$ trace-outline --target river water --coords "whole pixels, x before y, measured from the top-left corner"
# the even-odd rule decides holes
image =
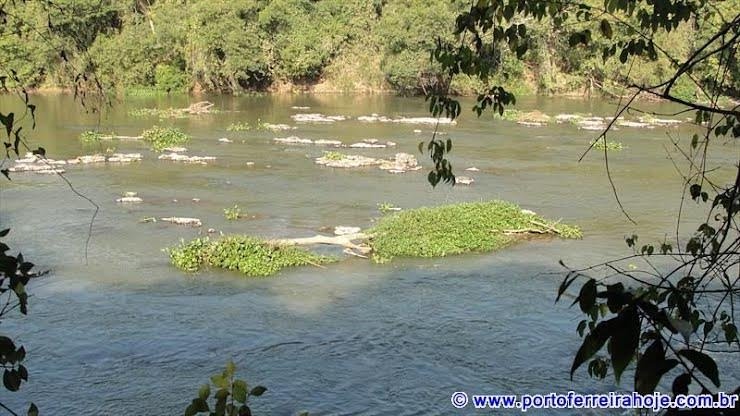
[[[184,107],[190,103],[186,97],[133,99],[116,103],[102,115],[83,111],[70,97],[37,97],[38,127],[31,135],[33,144],[45,146],[49,158],[71,157],[101,150],[80,145],[76,136],[95,126],[124,135],[136,135],[155,124],[173,124],[193,136],[189,154],[217,156],[218,160],[205,166],[159,161],[141,142],[107,142],[122,152],[143,152],[144,161],[130,165],[68,167],[66,176],[76,188],[101,206],[93,225],[86,265],[85,244],[93,209],[55,176],[20,174],[0,188],[0,226],[13,228],[9,244],[51,274],[31,285],[30,315],[2,322],[6,330],[24,344],[28,352],[29,383],[16,394],[3,393],[3,401],[19,408],[33,400],[46,415],[180,415],[201,384],[233,358],[240,376],[268,387],[268,393],[252,402],[256,414],[291,415],[305,409],[316,415],[420,415],[469,414],[452,408],[449,395],[455,391],[491,394],[566,392],[570,390],[587,393],[629,389],[631,381],[591,380],[582,368],[571,382],[568,369],[581,340],[574,330],[581,316],[566,303],[554,304],[561,259],[571,266],[583,266],[628,253],[623,238],[637,231],[643,241],[657,241],[673,231],[682,184],[668,156],[677,157],[665,129],[621,129],[612,136],[627,148],[610,154],[609,162],[624,205],[638,225],[631,224],[618,208],[605,173],[603,152],[593,152],[580,164],[577,159],[597,132],[580,130],[569,124],[530,128],[465,112],[458,125],[441,128],[455,141],[451,160],[458,175],[473,176],[474,185],[431,189],[425,181],[429,160],[419,154],[424,170],[395,176],[375,169],[341,170],[316,166],[310,158],[322,155],[320,147],[276,145],[271,138],[292,135],[352,142],[373,138],[398,142],[396,149],[360,149],[349,153],[386,157],[400,151],[417,154],[417,142],[431,137],[430,127],[395,123],[366,123],[350,120],[327,124],[295,124],[289,116],[302,112],[342,115],[428,116],[422,99],[379,96],[299,96],[211,97],[220,113],[174,120],[129,116],[130,109],[146,107]],[[489,199],[507,199],[547,217],[582,226],[584,240],[534,240],[499,252],[434,259],[396,260],[383,266],[352,258],[324,269],[310,267],[287,270],[272,278],[251,278],[211,269],[189,277],[169,265],[164,249],[207,229],[272,237],[307,237],[326,227],[341,225],[368,227],[378,215],[377,203],[389,202],[404,208]],[[518,107],[552,114],[582,112],[611,116],[616,103],[565,99],[522,99]],[[289,132],[226,132],[229,123],[260,120],[299,127]],[[204,220],[203,229],[139,222],[143,217],[194,216]],[[255,219],[227,222],[222,209],[237,204]],[[721,143],[715,161],[736,162],[737,147]],[[125,191],[137,191],[144,204],[118,205],[114,200]],[[691,127],[668,129],[669,134],[688,143]],[[728,386],[738,383],[737,366],[723,377]],[[690,204],[684,215],[698,217],[703,210]],[[220,137],[233,138],[233,144],[219,144]],[[647,109],[671,110],[651,103]],[[14,104],[5,96],[2,108]],[[475,165],[480,172],[462,172]]]

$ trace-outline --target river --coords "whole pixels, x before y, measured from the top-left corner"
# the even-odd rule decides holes
[[[299,96],[211,97],[220,113],[173,120],[130,116],[128,110],[146,107],[185,107],[188,97],[137,98],[115,103],[101,115],[83,110],[68,96],[36,96],[38,127],[31,135],[32,143],[44,146],[50,158],[66,158],[97,151],[78,142],[79,133],[95,127],[133,136],[155,124],[174,125],[193,136],[189,154],[217,156],[218,160],[205,166],[159,161],[141,142],[112,142],[120,152],[142,152],[145,160],[130,165],[70,166],[65,174],[75,188],[100,205],[85,262],[85,245],[93,209],[57,177],[18,173],[0,188],[0,226],[13,228],[8,244],[51,274],[30,285],[29,316],[12,318],[2,324],[28,351],[29,382],[17,393],[3,393],[3,401],[19,408],[33,400],[45,415],[180,415],[203,383],[233,358],[239,374],[251,384],[264,384],[269,391],[253,401],[254,414],[292,415],[304,409],[316,415],[424,415],[469,414],[451,407],[452,391],[492,394],[567,392],[595,393],[630,388],[631,375],[616,386],[611,376],[603,381],[590,379],[582,367],[570,381],[569,368],[580,341],[575,329],[581,315],[566,302],[554,304],[561,259],[568,265],[583,266],[629,253],[623,238],[637,232],[643,241],[658,241],[673,231],[682,183],[667,155],[676,156],[664,129],[622,128],[611,136],[627,148],[610,154],[609,162],[622,203],[638,225],[630,223],[617,206],[604,169],[603,152],[594,152],[579,163],[578,158],[598,132],[581,130],[567,123],[536,128],[474,115],[465,109],[458,125],[441,127],[455,141],[451,160],[458,175],[473,176],[474,185],[430,188],[425,179],[430,160],[416,151],[418,142],[431,136],[430,126],[348,120],[327,124],[295,124],[289,116],[301,112],[344,115],[428,116],[423,99],[380,96]],[[326,227],[341,225],[367,227],[379,216],[377,203],[390,202],[402,208],[504,198],[547,217],[582,226],[584,240],[536,240],[493,253],[433,259],[397,259],[381,266],[355,257],[323,269],[309,267],[287,270],[272,278],[248,278],[212,269],[189,277],[171,266],[163,250],[208,228],[271,237],[309,236]],[[270,139],[287,135],[352,142],[373,138],[398,142],[397,148],[357,150],[350,153],[387,157],[399,151],[417,154],[424,169],[395,176],[376,169],[342,170],[316,166],[310,158],[322,155],[321,147],[278,145]],[[518,107],[552,114],[586,112],[604,116],[614,114],[615,102],[591,100],[523,98]],[[260,120],[299,127],[288,132],[226,132],[229,123]],[[144,217],[195,216],[204,221],[203,229],[139,222]],[[254,219],[227,222],[222,209],[237,204]],[[725,143],[714,156],[728,164],[737,161],[737,146]],[[114,203],[126,191],[136,191],[145,201],[135,206]],[[727,386],[738,384],[737,366],[723,376]],[[687,143],[690,126],[667,130]],[[684,215],[699,217],[704,208],[689,204]],[[11,97],[2,97],[3,109],[12,104]],[[220,137],[230,137],[234,143],[219,144]],[[463,172],[474,165],[480,172]],[[665,109],[655,103],[646,108]]]

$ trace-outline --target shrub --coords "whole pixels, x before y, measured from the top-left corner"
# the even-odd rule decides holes
[[[514,242],[529,230],[541,233],[554,232],[564,238],[579,238],[583,235],[578,228],[556,223],[551,223],[538,216],[523,212],[516,204],[499,201],[468,203],[410,210],[381,218],[375,227],[367,231],[371,236],[369,243],[373,251],[373,259],[378,262],[384,262],[398,256],[411,257],[435,257],[472,252],[492,251],[500,249]]]
[[[164,128],[155,126],[150,129],[146,130],[142,133],[143,140],[151,144],[152,149],[159,152],[168,147],[179,146],[188,142],[190,137],[176,128]]]
[[[248,276],[267,276],[272,275],[284,268],[293,266],[314,265],[328,263],[335,260],[330,257],[318,255],[299,248],[273,244],[250,236],[231,236],[216,240],[211,240],[207,238],[198,238],[188,242],[182,242],[179,246],[167,250],[173,265],[184,271],[192,273],[200,270],[205,266],[214,267],[238,271]]]

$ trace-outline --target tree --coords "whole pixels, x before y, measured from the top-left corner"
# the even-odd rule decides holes
[[[674,395],[694,391],[715,394],[721,389],[721,370],[712,356],[717,351],[740,354],[736,316],[737,297],[740,292],[740,235],[736,215],[740,209],[740,166],[723,166],[735,179],[727,186],[709,173],[717,162],[710,160],[709,146],[720,146],[722,138],[740,138],[740,105],[726,103],[725,95],[737,95],[740,77],[737,54],[740,43],[740,2],[707,0],[606,0],[602,3],[594,1],[524,0],[479,0],[456,18],[457,43],[439,40],[431,56],[448,74],[447,82],[428,95],[431,113],[456,118],[461,112],[460,104],[448,95],[449,81],[457,75],[474,76],[486,81],[502,74],[501,55],[511,52],[522,60],[537,41],[529,30],[535,23],[551,25],[557,36],[564,37],[573,50],[597,49],[605,63],[625,65],[619,82],[629,86],[629,94],[622,97],[614,119],[597,138],[606,142],[615,120],[624,112],[637,110],[638,97],[655,97],[683,106],[674,116],[691,112],[700,131],[687,143],[671,137],[671,143],[687,166],[681,173],[684,184],[681,206],[689,200],[706,206],[706,220],[688,235],[684,230],[685,220],[679,220],[670,240],[639,246],[637,235],[625,239],[633,254],[586,268],[569,270],[558,290],[558,300],[577,281],[584,281],[575,302],[586,317],[576,328],[584,338],[570,369],[571,376],[587,362],[589,375],[604,378],[611,372],[618,382],[627,367],[634,365],[634,391],[648,394],[670,379]],[[426,146],[436,167],[428,174],[430,184],[454,183],[454,174],[447,158],[452,144],[434,136]],[[502,114],[506,106],[516,104],[516,97],[502,85],[491,85],[478,96],[473,110],[480,116],[486,109]],[[697,35],[690,46],[677,55],[660,42],[686,29]],[[663,61],[668,69],[657,81],[632,72],[644,62]],[[645,269],[630,270],[625,262],[644,261]],[[610,177],[616,200],[628,220],[632,220],[619,200],[617,189]],[[608,150],[604,148],[606,172],[609,176]],[[668,263],[668,267],[655,265],[657,259]],[[711,409],[712,414],[722,414],[719,409]]]

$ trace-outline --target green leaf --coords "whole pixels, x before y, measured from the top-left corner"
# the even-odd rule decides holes
[[[615,319],[612,329],[614,332],[611,338],[610,344],[611,360],[617,382],[618,384],[624,370],[633,358],[639,345],[639,339],[641,326],[639,316],[636,307],[632,306],[624,309]]]
[[[635,389],[639,394],[647,395],[654,392],[663,375],[679,364],[678,360],[673,359],[665,360],[665,352],[662,341],[659,339],[653,342],[645,351],[638,361],[635,373]]]
[[[210,393],[210,386],[207,384],[205,384],[200,387],[198,394],[198,397],[203,400],[205,400],[209,397]]]
[[[225,376],[224,374],[219,374],[211,377],[211,382],[217,387],[221,389],[225,389],[228,388],[229,382],[229,381]]]
[[[678,351],[678,355],[679,355],[687,359],[703,374],[713,382],[715,386],[720,387],[719,373],[718,368],[714,360],[707,355],[699,351],[687,349]]]
[[[674,380],[672,384],[672,391],[674,395],[683,394],[688,394],[688,387],[692,380],[690,374],[686,373],[682,373],[681,375],[677,376]]]
[[[226,374],[227,378],[231,378],[234,375],[236,367],[234,362],[230,360],[227,364],[226,367],[226,371],[225,376]]]
[[[35,404],[33,403],[31,403],[28,410],[27,415],[28,416],[38,416],[39,414],[39,410]]]
[[[235,400],[240,403],[244,404],[247,399],[247,383],[242,380],[235,380],[232,386],[232,393]]]
[[[732,323],[727,323],[722,325],[722,327],[724,331],[726,340],[728,344],[732,344],[733,342],[737,340],[737,327]]]
[[[252,396],[258,397],[262,395],[263,393],[267,391],[267,388],[263,386],[258,385],[251,390],[249,394]]]
[[[574,359],[570,373],[571,380],[575,371],[586,361],[602,348],[611,334],[614,319],[601,322],[588,334],[586,336]]]
[[[583,286],[580,291],[578,298],[576,300],[579,304],[581,311],[585,313],[589,313],[594,306],[597,294],[596,283],[595,279],[589,279]]]
[[[600,30],[601,32],[606,38],[611,39],[613,34],[611,26],[607,20],[603,19],[600,24]]]
[[[6,388],[10,391],[16,391],[20,388],[21,380],[20,376],[15,370],[11,370],[5,369],[3,376],[3,383]]]

